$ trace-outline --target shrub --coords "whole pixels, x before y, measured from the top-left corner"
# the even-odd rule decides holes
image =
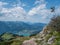
[[[49,25],[51,28],[52,29],[56,31],[60,32],[60,16],[54,16],[51,20],[49,24]]]

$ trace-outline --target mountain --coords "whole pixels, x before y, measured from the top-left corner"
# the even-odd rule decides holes
[[[38,34],[36,36],[35,40],[37,44],[38,45],[60,45],[60,16],[54,16],[54,18],[51,18],[51,20],[48,25],[44,27],[42,31]],[[27,45],[25,44],[30,45],[26,43],[28,42],[24,41],[25,43],[23,44]],[[31,40],[31,39],[30,38],[30,40]]]
[[[46,24],[42,23],[29,23],[18,21],[0,21],[0,34],[5,33],[3,32],[7,32],[19,34],[25,33],[23,34],[27,33],[27,32],[32,34],[33,33],[37,33],[41,31]]]
[[[43,29],[42,31],[40,31],[40,33],[36,34],[38,30],[21,30],[24,34],[31,33],[32,34],[32,32],[35,33],[35,35],[34,34],[30,36],[20,36],[20,35],[18,35],[11,33],[8,32],[8,33],[3,33],[2,35],[0,35],[0,45],[60,45],[60,17],[58,16],[57,18],[54,18],[54,20],[51,20],[51,22],[47,25]],[[35,26],[34,27],[37,26],[38,28],[39,26],[43,26],[44,24],[41,23],[34,23],[34,24],[31,24],[31,23],[29,24],[31,26],[30,28],[32,29],[31,27]],[[25,23],[25,24],[28,24],[28,23]],[[22,33],[19,31],[20,33]],[[39,25],[39,24],[41,24]],[[56,27],[56,26],[58,26]],[[59,27],[57,28],[57,27]],[[29,34],[28,34],[29,35]]]

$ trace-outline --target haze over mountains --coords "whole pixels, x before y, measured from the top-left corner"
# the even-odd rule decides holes
[[[20,35],[27,33],[28,34],[34,34],[40,32],[46,24],[42,23],[31,23],[19,21],[0,21],[0,34],[5,33],[3,32],[8,32]]]

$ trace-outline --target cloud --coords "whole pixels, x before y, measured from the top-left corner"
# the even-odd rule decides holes
[[[36,20],[34,21],[41,22],[48,23],[51,17],[53,16],[50,9],[47,9],[46,5],[47,5],[45,1],[43,0],[37,0],[35,3],[36,3],[36,2],[40,4],[38,5],[37,5],[31,9],[28,13],[28,15],[32,17],[32,16],[36,17],[35,16],[38,18],[33,18]],[[39,3],[40,1],[42,3]],[[37,2],[37,1],[38,1],[39,2]],[[40,21],[38,21],[38,20],[39,20]]]
[[[55,13],[56,15],[60,15],[60,5],[57,9],[56,7]]]
[[[37,6],[33,7],[27,12],[26,11],[23,7],[27,6],[23,3],[21,4],[20,5],[21,2],[17,4],[11,5],[14,7],[10,8],[7,7],[6,9],[5,7],[3,6],[8,4],[9,3],[1,2],[1,4],[0,4],[2,8],[0,8],[0,21],[21,21],[34,22],[38,22],[47,23],[51,20],[50,19],[54,14],[53,15],[50,11],[52,10],[48,9],[47,9],[46,5],[48,4],[44,1],[46,0],[36,0],[34,4],[35,5]],[[57,13],[60,14],[60,7],[55,9],[57,10],[55,11],[56,13],[57,15]],[[40,2],[42,3],[39,3]]]
[[[4,20],[4,21],[29,21],[29,22],[43,22],[44,21],[45,23],[46,19],[50,13],[50,10],[46,9],[46,3],[41,3],[41,4],[37,5],[30,10],[29,10],[29,12],[26,12],[21,5],[19,5],[20,3],[17,4],[17,6],[15,6],[13,8],[4,8],[4,7],[2,7],[1,11],[0,11],[0,14],[2,14],[2,16],[0,17],[0,20]],[[26,17],[24,18],[24,17]],[[41,1],[41,0],[40,0]],[[48,12],[48,13],[47,12]],[[26,18],[26,19],[25,19]],[[40,19],[41,19],[41,20]]]
[[[13,6],[18,6],[25,7],[26,6],[27,8],[27,4],[26,3],[22,3],[21,0],[15,0],[18,2],[15,2]]]
[[[3,6],[8,4],[9,3],[1,2],[0,3],[0,8],[1,6],[0,11],[0,20],[3,21],[13,21],[11,20],[15,21],[13,20],[17,21],[24,20],[25,15],[26,17],[26,11],[22,8],[24,7],[18,6],[20,5],[16,6],[12,7],[13,8],[8,8],[8,7],[6,8]]]
[[[34,4],[37,5],[35,4],[40,4],[45,3],[45,0],[36,0]]]
[[[39,5],[31,9],[28,13],[28,15],[32,15],[39,14],[42,10],[46,8],[46,6],[45,8],[46,4],[43,4]]]
[[[10,9],[4,8],[2,9],[1,13],[4,14],[4,18],[5,17],[8,18],[6,17],[18,18],[22,18],[23,19],[26,14],[26,13],[22,7],[15,7]]]
[[[0,12],[4,6],[8,4],[9,3],[3,2],[0,1]]]
[[[50,10],[48,9],[46,9],[46,4],[41,4],[31,9],[28,13],[28,15],[32,16],[39,15],[40,20],[41,19],[40,21],[41,23],[41,20],[45,20],[50,14]],[[37,18],[38,18],[38,17],[37,16]]]
[[[0,6],[7,5],[9,3],[4,2],[0,2]]]
[[[48,10],[46,6],[47,5],[45,1],[46,0],[37,0],[35,1],[36,6],[31,9],[28,13],[28,15],[36,15],[34,14],[41,15],[45,15],[45,13],[49,12],[49,8]],[[39,5],[37,4],[36,3],[39,3]],[[40,2],[41,2],[41,3],[40,4]]]

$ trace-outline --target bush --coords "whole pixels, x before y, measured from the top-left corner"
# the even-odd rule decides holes
[[[60,16],[54,16],[51,20],[49,24],[49,25],[51,28],[52,29],[57,31],[60,32]]]

